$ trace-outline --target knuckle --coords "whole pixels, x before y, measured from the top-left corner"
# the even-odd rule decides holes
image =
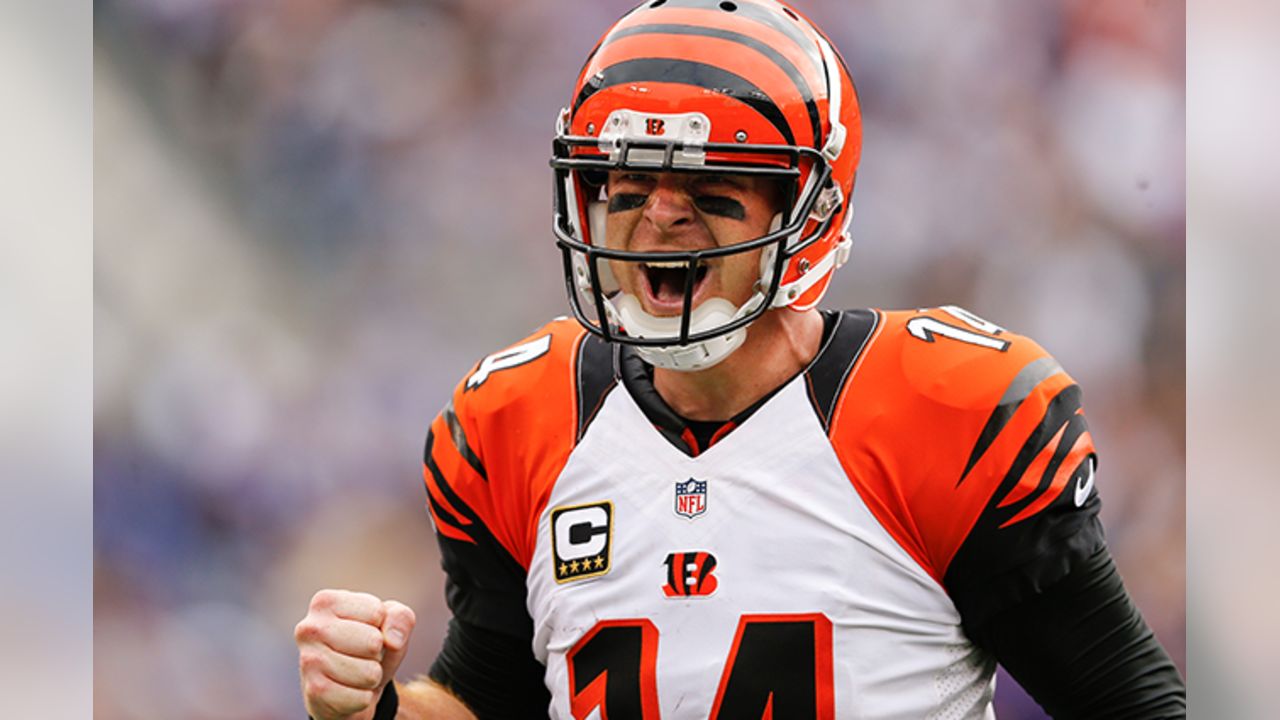
[[[376,659],[381,656],[383,649],[383,640],[380,630],[368,624],[344,628],[341,639],[335,647],[341,649],[345,654],[364,659]]]
[[[366,633],[363,642],[366,657],[373,658],[380,657],[383,651],[384,642],[381,633],[378,629],[370,627],[370,632]]]
[[[296,643],[303,643],[315,639],[318,634],[318,628],[316,624],[309,615],[298,623],[294,629],[294,635]]]
[[[326,701],[326,705],[337,715],[349,715],[367,709],[373,702],[373,693],[369,690],[350,690],[340,696],[331,698]]]
[[[310,608],[318,610],[322,610],[332,608],[337,598],[338,591],[330,589],[322,589],[314,594],[310,603]]]
[[[333,683],[322,675],[323,674],[310,674],[304,679],[303,688],[306,697],[315,700],[323,700],[328,692],[333,687]]]
[[[412,608],[405,604],[395,600],[387,601],[386,606],[388,613],[395,612],[402,614],[411,625],[416,624],[416,616]]]
[[[374,699],[374,693],[370,690],[361,690],[348,696],[344,710],[348,713],[353,713],[361,711],[373,705]]]
[[[384,604],[381,598],[366,592],[352,592],[352,600],[360,605],[362,612],[366,613],[372,619],[379,622],[385,613]]]
[[[356,681],[356,687],[370,690],[377,687],[382,682],[382,669],[379,664],[369,661],[361,664],[357,671],[358,677]]]
[[[342,711],[332,698],[317,698],[312,704],[316,708],[311,714],[318,719],[325,718],[338,717],[350,714]]]
[[[323,670],[325,663],[323,658],[319,653],[313,652],[305,652],[300,654],[299,665],[301,671],[304,676]]]

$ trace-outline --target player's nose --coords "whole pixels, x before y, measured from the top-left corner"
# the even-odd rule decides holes
[[[679,178],[673,175],[661,176],[649,197],[644,210],[644,218],[662,233],[676,232],[682,228],[693,224],[694,216],[694,205],[685,183]]]

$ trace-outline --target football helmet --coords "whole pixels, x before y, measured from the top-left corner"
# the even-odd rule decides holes
[[[607,340],[632,345],[654,366],[679,370],[700,370],[720,362],[745,340],[748,325],[773,307],[807,311],[824,295],[834,269],[846,262],[850,248],[851,195],[862,144],[859,102],[847,67],[826,36],[796,10],[775,0],[646,0],[610,27],[592,51],[577,80],[571,102],[557,117],[551,164],[554,171],[554,232],[562,252],[566,287],[574,314],[587,329]],[[638,252],[609,247],[605,242],[606,178],[614,170],[650,173],[704,173],[767,176],[782,183],[782,205],[768,233],[744,243],[686,251]],[[679,317],[657,317],[644,311],[638,299],[622,291],[611,266],[630,262],[683,270],[683,307]],[[760,274],[750,298],[739,307],[724,298],[707,298],[693,308],[694,288],[712,260],[761,249]]]

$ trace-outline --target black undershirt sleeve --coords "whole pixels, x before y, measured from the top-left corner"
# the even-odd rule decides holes
[[[1104,546],[1050,586],[986,618],[978,627],[964,626],[973,641],[992,652],[998,661],[1051,716],[1058,719],[1085,718],[1092,720],[1186,718],[1186,688],[1178,671],[1128,596],[1108,550]]]
[[[436,526],[442,566],[446,574],[446,602],[453,615],[442,649],[429,671],[429,677],[461,699],[480,719],[545,717],[551,697],[543,684],[545,669],[536,659],[532,651],[533,623],[526,606],[526,571],[494,535],[483,520],[455,490],[448,472],[437,463],[434,451],[436,435],[429,432],[424,455],[425,464],[443,500],[427,491],[432,517],[453,529],[447,533]]]
[[[462,700],[480,720],[546,717],[551,695],[543,682],[544,668],[533,655],[528,638],[497,632],[454,618],[449,623],[448,632],[441,651],[429,669],[428,676]]]
[[[1018,448],[994,475],[962,478],[962,482],[991,482],[990,498],[947,567],[943,583],[961,616],[964,631],[978,645],[988,650],[1049,714],[1056,718],[1118,719],[1185,718],[1185,683],[1130,599],[1108,551],[1099,515],[1102,500],[1093,485],[1097,463],[1083,410],[1083,393],[1075,383],[1059,389],[1042,383],[1044,369],[1033,363],[1018,373],[1032,389],[1023,393],[1015,379],[986,423],[970,461],[987,453],[1015,415],[1039,414],[1039,421],[1025,438],[1012,438],[1006,448]],[[1049,460],[1043,468],[1036,466],[1036,457]]]

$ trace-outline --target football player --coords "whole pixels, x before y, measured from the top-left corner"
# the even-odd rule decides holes
[[[592,52],[557,123],[554,145],[555,230],[573,313],[476,364],[430,427],[423,463],[430,514],[441,548],[452,617],[447,638],[425,681],[392,683],[415,619],[407,606],[356,592],[321,591],[297,629],[306,706],[316,720],[343,718],[990,718],[998,661],[1055,717],[1185,717],[1185,685],[1128,597],[1106,548],[1097,515],[1096,456],[1077,384],[1039,345],[957,307],[902,311],[816,309],[836,269],[849,257],[851,200],[861,143],[859,102],[849,71],[826,37],[794,9],[775,0],[648,0],[611,26]]]

